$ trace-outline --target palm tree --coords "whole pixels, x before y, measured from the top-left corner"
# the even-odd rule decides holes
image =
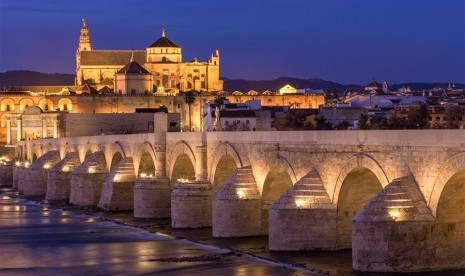
[[[185,103],[189,105],[188,106],[189,110],[188,109],[189,115],[189,131],[191,131],[192,130],[191,125],[191,106],[195,101],[196,96],[196,92],[192,90],[185,92],[184,97]]]

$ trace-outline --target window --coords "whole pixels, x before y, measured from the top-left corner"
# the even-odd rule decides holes
[[[10,111],[10,105],[6,105],[6,111]]]
[[[44,110],[47,111],[49,110],[49,105],[47,104],[44,105]]]
[[[68,108],[67,104],[64,104],[63,106],[63,110],[66,111],[68,110]]]
[[[178,109],[181,108],[180,104],[178,104],[177,107]]]
[[[135,89],[131,89],[131,95],[136,95],[136,90]]]

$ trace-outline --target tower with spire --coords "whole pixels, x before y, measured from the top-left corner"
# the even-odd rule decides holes
[[[76,51],[76,77],[75,84],[78,85],[82,85],[82,73],[80,69],[81,65],[81,52],[86,51],[92,51],[91,41],[90,40],[89,31],[86,25],[86,23],[84,19],[82,19],[82,26],[80,32],[80,36],[77,50]]]

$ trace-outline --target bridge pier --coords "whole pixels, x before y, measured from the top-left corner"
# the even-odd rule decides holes
[[[24,195],[24,189],[26,178],[27,173],[28,175],[29,166],[30,166],[29,162],[24,162],[21,167],[18,167],[18,169],[16,173],[16,176],[17,188],[19,195]]]
[[[80,163],[78,152],[68,152],[62,160],[58,163],[48,172],[47,191],[46,195],[46,199],[51,201],[58,200],[64,200],[69,201],[70,197],[71,187],[71,176],[74,169],[78,167]]]
[[[58,150],[54,150],[45,153],[31,164],[29,168],[25,171],[24,194],[26,196],[37,197],[41,197],[46,195],[47,190],[48,172],[53,166],[61,160],[60,155]]]
[[[222,187],[214,197],[212,204],[212,232],[214,237],[237,237],[262,235],[264,232],[261,226],[261,197],[258,191],[257,185],[250,166],[246,168],[238,168]]]
[[[134,217],[143,218],[168,218],[171,214],[171,189],[169,179],[165,176],[156,176],[152,178],[140,178],[135,182],[134,189]]]
[[[20,161],[17,161],[13,169],[13,188],[18,189],[18,185],[19,179],[24,171],[24,163]]]
[[[191,228],[212,227],[212,184],[206,181],[190,181],[188,182],[177,182],[174,186],[171,195],[171,224],[173,228]]]
[[[165,164],[166,160],[166,147],[163,143],[166,136],[166,118],[160,122],[164,127],[157,128],[158,134],[157,141],[162,143],[155,146],[157,150],[155,154],[157,157],[154,175],[153,177],[147,176],[138,178],[134,186],[134,217],[143,218],[169,218],[171,215],[171,191],[172,191],[168,177],[166,177],[166,168]],[[157,120],[158,116],[155,116],[155,120]],[[160,135],[161,133],[165,135]]]
[[[71,175],[71,182],[70,203],[80,206],[90,206],[94,207],[98,204],[101,194],[103,180],[108,174],[104,153],[102,151],[98,151],[89,156]]]
[[[133,161],[132,157],[126,157],[122,159],[104,180],[102,184],[102,190],[100,199],[98,205],[99,208],[105,210],[118,210],[122,211],[125,210],[129,211],[134,209],[134,184],[136,180],[134,169]]]
[[[6,162],[8,161],[2,160],[3,164],[0,165],[0,185],[8,186],[12,186],[13,174],[13,170],[14,166],[11,161]]]
[[[288,190],[276,201],[269,208],[269,246],[270,250],[294,251],[309,250],[332,250],[336,249],[336,224],[337,212],[336,207],[331,201],[317,171],[313,170],[301,179]]]
[[[376,272],[412,272],[455,268],[448,258],[444,258],[446,251],[434,242],[434,218],[423,197],[413,176],[396,179],[387,186],[372,199],[363,208],[353,219],[353,236],[352,249],[354,270]],[[461,268],[464,264],[464,257],[462,257]]]

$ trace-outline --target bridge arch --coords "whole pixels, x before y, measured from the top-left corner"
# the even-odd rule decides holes
[[[461,173],[465,170],[465,152],[460,152],[449,157],[445,162],[434,182],[431,194],[429,200],[428,204],[434,216],[437,217],[438,209],[441,197],[442,197],[445,189],[448,184],[459,177],[461,177]]]
[[[338,177],[334,191],[333,198],[333,203],[337,207],[336,220],[336,243],[337,248],[342,249],[352,248],[352,219],[362,208],[365,204],[385,187],[389,182],[384,172],[381,167],[372,157],[362,154],[358,154],[348,160],[342,169]]]
[[[357,154],[348,160],[343,167],[339,174],[332,194],[330,192],[329,194],[332,199],[333,203],[337,204],[340,192],[344,181],[350,173],[354,170],[358,168],[363,168],[367,169],[373,173],[381,184],[383,188],[389,184],[389,180],[386,175],[383,169],[375,159],[370,156],[363,154]]]
[[[264,176],[265,178],[259,190],[262,198],[261,203],[262,225],[262,229],[268,232],[268,210],[269,206],[275,202],[279,198],[291,187],[297,182],[296,176],[294,170],[289,162],[283,156],[278,156],[274,164],[270,164],[266,167]]]
[[[292,185],[297,182],[298,179],[297,179],[295,171],[292,166],[290,162],[285,158],[279,155],[278,155],[274,163],[268,164],[261,175],[263,180],[259,182],[261,183],[257,183],[260,194],[263,196],[264,187],[268,177],[272,171],[278,169],[282,172],[286,172],[288,176],[289,176],[292,183]]]
[[[91,144],[88,142],[86,143],[77,145],[78,155],[79,153],[79,158],[81,162],[85,162],[83,161],[94,152],[98,151],[102,151],[101,146],[97,145]]]
[[[196,161],[194,153],[192,149],[186,142],[182,141],[179,141],[173,148],[170,155],[170,161],[169,170],[168,174],[172,183],[175,183],[172,181],[176,181],[176,179],[173,179],[173,172],[177,161],[178,162],[179,161],[185,163],[187,167],[189,165],[185,162],[189,159],[190,163],[194,169],[194,174],[195,176]],[[177,159],[182,158],[179,160]]]
[[[133,157],[134,166],[136,176],[140,174],[140,173],[153,174],[160,169],[159,161],[154,149],[151,144],[147,141],[143,142],[145,143],[140,144],[137,148]]]
[[[210,175],[210,181],[213,185],[214,192],[216,192],[222,185],[232,174],[237,168],[243,168],[243,163],[238,153],[235,148],[227,142],[218,145],[214,151],[215,155],[211,164]]]
[[[126,154],[123,147],[120,142],[116,141],[116,142],[111,144],[106,148],[105,153],[105,157],[106,161],[108,168],[107,166],[108,171],[111,171],[122,159],[126,157]]]

